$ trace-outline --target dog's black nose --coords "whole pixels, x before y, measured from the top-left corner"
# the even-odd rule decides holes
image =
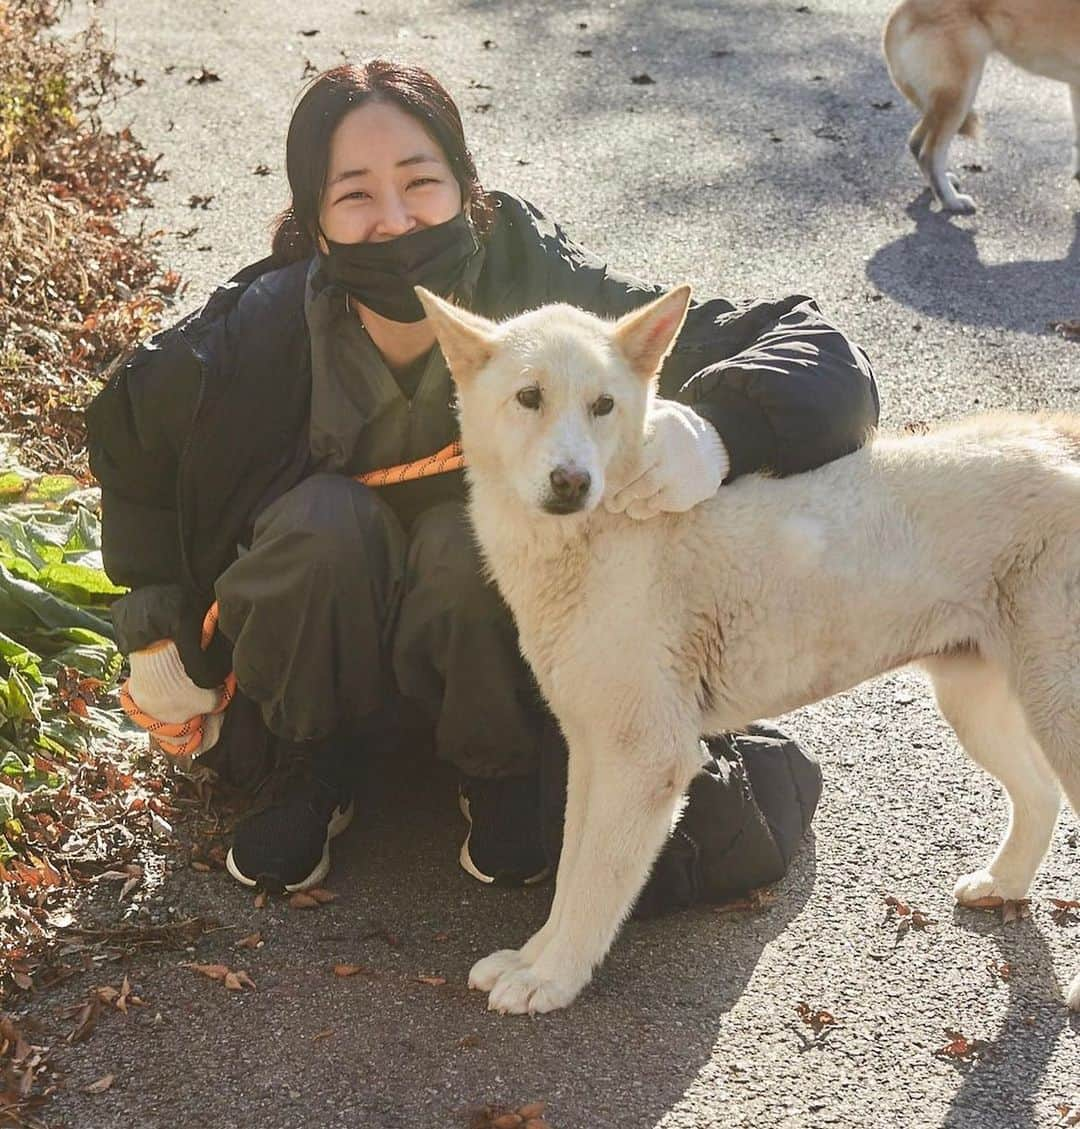
[[[550,479],[553,495],[559,502],[575,506],[581,503],[588,492],[591,482],[591,477],[588,471],[563,467],[558,467],[550,473]]]

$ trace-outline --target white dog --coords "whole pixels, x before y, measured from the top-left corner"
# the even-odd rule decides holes
[[[991,415],[920,436],[883,439],[815,471],[782,480],[746,475],[691,511],[638,521],[602,508],[604,494],[630,479],[646,433],[657,371],[681,328],[691,291],[685,285],[613,324],[566,306],[549,306],[496,325],[418,289],[458,387],[472,519],[483,554],[517,621],[522,649],[569,741],[569,776],[564,843],[549,919],[520,949],[498,951],[475,964],[469,980],[500,1012],[544,1012],[568,1005],[591,978],[644,883],[685,790],[702,763],[698,735],[728,731],[793,710],[915,660],[930,673],[941,709],[972,758],[1003,782],[1012,807],[1007,833],[993,859],[955,884],[960,903],[1023,898],[1048,847],[1063,791],[1080,812],[1080,418]],[[1068,990],[1069,1006],[1080,1009],[1079,975]]]

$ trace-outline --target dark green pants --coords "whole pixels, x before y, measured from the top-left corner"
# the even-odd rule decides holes
[[[241,691],[259,704],[268,729],[292,741],[324,737],[342,727],[358,729],[394,695],[419,704],[435,727],[436,753],[469,774],[491,776],[524,774],[536,768],[544,708],[519,648],[511,614],[494,586],[484,581],[478,554],[462,503],[441,503],[421,513],[407,530],[376,492],[344,476],[317,473],[267,506],[255,520],[250,548],[219,577],[215,587],[222,631],[234,642],[233,663]]]

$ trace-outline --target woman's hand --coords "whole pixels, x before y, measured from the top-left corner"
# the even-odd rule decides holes
[[[604,504],[609,513],[624,512],[633,519],[644,520],[660,512],[683,512],[714,495],[730,469],[728,452],[713,426],[689,407],[676,401],[657,399],[648,418],[645,445],[637,477],[607,494]]]

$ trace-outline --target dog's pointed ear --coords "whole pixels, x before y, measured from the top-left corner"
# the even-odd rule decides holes
[[[614,341],[634,372],[647,381],[655,375],[674,344],[685,319],[691,295],[691,286],[683,284],[645,306],[621,317],[614,327]]]
[[[470,378],[486,364],[494,352],[494,323],[477,315],[453,305],[422,287],[416,286],[415,292],[425,311],[455,381],[459,383]]]

